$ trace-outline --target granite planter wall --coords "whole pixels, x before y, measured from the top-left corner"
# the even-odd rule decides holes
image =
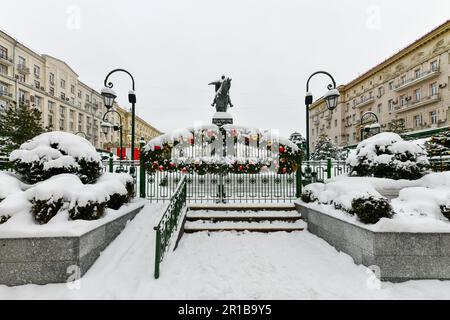
[[[76,272],[81,276],[85,274],[102,252],[121,232],[125,227],[128,221],[132,220],[142,209],[143,205],[131,209],[117,218],[95,228],[79,236],[67,237],[12,238],[0,239],[0,284],[11,286],[31,284],[65,283]]]
[[[450,233],[431,233],[375,232],[328,215],[300,204],[296,204],[297,209],[307,221],[309,231],[326,241],[337,249],[351,256],[356,264],[361,264],[368,267],[373,266],[379,267],[381,280],[395,282],[400,282],[410,280],[429,279],[450,280]]]

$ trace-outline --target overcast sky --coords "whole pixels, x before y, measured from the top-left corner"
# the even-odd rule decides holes
[[[165,132],[192,125],[197,121],[210,124],[214,110],[211,106],[215,90],[207,84],[225,74],[232,78],[231,98],[235,107],[231,110],[236,124],[267,129],[278,129],[286,136],[295,131],[303,132],[305,127],[304,100],[306,81],[311,72],[323,69],[333,74],[338,83],[343,85],[450,18],[450,0],[282,0],[191,0],[140,1],[136,0],[88,0],[58,1],[0,0],[2,9],[0,28],[39,53],[48,54],[66,61],[79,75],[82,81],[100,91],[104,78],[111,69],[120,67],[127,69],[135,76],[138,101],[136,108],[138,115]],[[130,79],[117,74],[112,79],[119,97],[119,103],[127,108],[127,93],[131,86]],[[325,94],[327,81],[319,75],[312,83],[312,91],[316,98]]]

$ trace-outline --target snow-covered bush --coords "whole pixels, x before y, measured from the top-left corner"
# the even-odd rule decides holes
[[[52,199],[44,200],[34,199],[30,202],[32,202],[31,212],[35,220],[40,224],[45,224],[49,222],[60,210],[64,204],[64,199],[60,198],[58,199],[50,198]]]
[[[21,191],[20,185],[20,181],[13,175],[11,173],[5,172],[0,172],[0,202],[2,202],[8,195]]]
[[[396,180],[403,179],[415,180],[420,178],[427,172],[427,168],[429,164],[426,151],[421,147],[413,142],[405,141],[398,135],[394,133],[386,132],[374,136],[361,142],[356,149],[348,157],[347,162],[351,167],[351,174],[358,176],[372,176],[382,178],[387,178]]]
[[[392,209],[387,199],[381,196],[371,185],[362,183],[355,183],[349,184],[348,181],[335,181],[324,184],[317,183],[306,186],[303,192],[301,199],[306,203],[314,202],[325,205],[331,205],[335,209],[344,211],[352,215],[357,215],[363,223],[376,223],[382,217],[392,217]],[[362,212],[365,207],[366,213]]]
[[[125,173],[105,173],[99,178],[98,183],[108,191],[109,199],[107,202],[107,207],[116,210],[120,208],[124,204],[129,202],[133,196],[134,192],[134,183],[133,179],[129,174]]]
[[[127,188],[133,180],[131,176],[125,173],[108,173],[101,176],[95,184],[83,184],[77,175],[69,174],[61,174],[39,183],[26,191],[27,198],[31,204],[31,211],[36,221],[41,224],[45,224],[59,212],[63,210],[68,210],[71,220],[94,220],[102,217],[107,207],[117,210],[131,199],[130,192]]]
[[[62,132],[48,132],[38,136],[27,142],[21,145],[20,149],[13,151],[10,156],[10,160],[13,164],[15,170],[24,182],[32,184],[46,180],[53,176],[64,173],[70,173],[75,174],[80,178],[83,183],[92,183],[101,175],[101,163],[100,158],[94,147],[85,139],[79,136],[73,134]]]
[[[381,218],[392,218],[393,214],[392,207],[387,199],[383,197],[377,197],[372,195],[370,196],[366,196],[360,197],[353,199],[352,204],[352,213],[358,217],[360,221],[366,224],[374,224],[378,222]]]
[[[0,224],[5,223],[12,216],[17,212],[23,209],[24,205],[23,196],[23,192],[21,189],[20,182],[12,173],[4,172],[0,172]]]

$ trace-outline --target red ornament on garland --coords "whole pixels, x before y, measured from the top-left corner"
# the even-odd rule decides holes
[[[162,171],[163,171],[164,167],[161,165],[160,167],[159,165],[159,170]]]
[[[283,167],[282,169],[282,173],[286,173],[287,171],[286,167]]]
[[[161,146],[155,146],[154,148],[156,151],[161,150]]]
[[[282,146],[279,147],[279,152],[282,153],[286,152],[285,151],[285,148]]]

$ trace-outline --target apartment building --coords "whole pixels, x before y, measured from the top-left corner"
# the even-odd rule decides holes
[[[364,113],[370,111],[376,114],[382,131],[390,131],[405,134],[416,134],[430,132],[440,128],[444,129],[450,126],[450,21],[449,20],[391,57],[347,84],[339,86],[340,97],[338,107],[333,111],[329,111],[323,98],[319,99],[310,106],[310,148],[314,146],[315,142],[321,134],[326,134],[338,145],[342,147],[354,145],[360,141],[360,130],[371,121],[375,121],[375,117],[364,117],[363,124],[360,119]]]
[[[38,54],[6,33],[0,31],[0,109],[20,104],[24,104],[34,108],[38,108],[42,113],[42,124],[51,130],[70,132],[85,137],[97,148],[104,149],[117,146],[119,137],[117,132],[109,132],[105,135],[102,130],[101,125],[103,116],[106,111],[101,94],[81,81],[78,74],[67,64],[63,61],[51,56]],[[144,121],[140,120],[143,132],[151,132],[146,136],[155,136],[161,133]],[[119,121],[113,115],[109,121]]]
[[[138,149],[141,137],[147,142],[152,139],[161,135],[162,133],[144,120],[141,117],[137,116],[135,118],[135,145]],[[132,116],[131,111],[119,107],[115,109],[120,113],[122,117],[123,127],[123,143],[125,148],[131,148],[131,128]]]

